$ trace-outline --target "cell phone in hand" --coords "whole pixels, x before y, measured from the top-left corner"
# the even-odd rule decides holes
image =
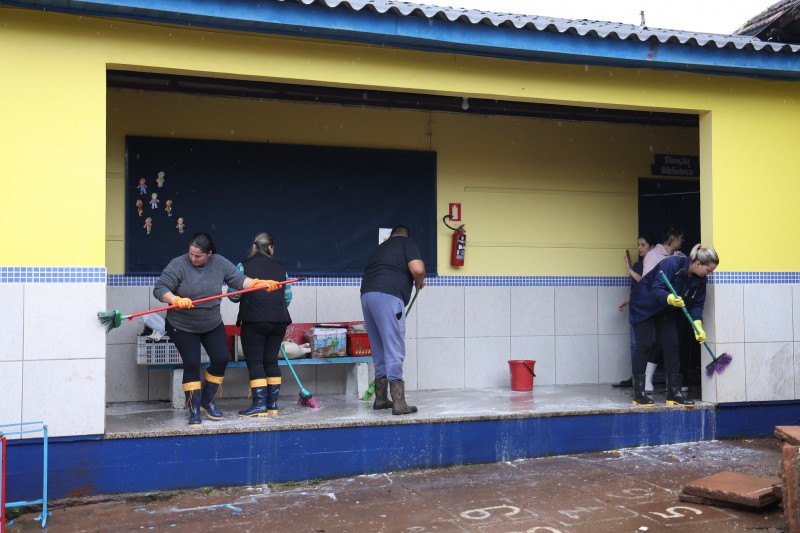
[[[628,264],[632,264],[631,263],[630,251],[628,250],[625,251],[626,256],[626,260]]]

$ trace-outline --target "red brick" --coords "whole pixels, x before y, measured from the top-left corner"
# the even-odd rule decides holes
[[[708,499],[728,502],[753,508],[761,508],[776,502],[777,498],[773,490],[774,485],[781,483],[781,479],[776,476],[761,477],[742,474],[734,472],[721,472],[691,482],[684,486],[683,493]]]
[[[774,434],[776,438],[785,442],[792,445],[800,445],[800,426],[776,426]]]
[[[785,443],[782,448],[782,490],[784,513],[790,533],[800,533],[800,490],[797,485],[800,485],[800,446]]]

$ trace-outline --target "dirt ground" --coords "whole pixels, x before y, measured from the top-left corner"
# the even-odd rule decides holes
[[[511,462],[360,476],[351,478],[268,485],[204,489],[152,494],[128,494],[51,502],[46,532],[203,531],[344,533],[383,532],[567,533],[597,532],[788,532],[780,505],[757,511],[683,503],[678,498],[684,483],[726,470],[760,476],[779,476],[780,446],[774,438],[740,441],[713,441],[627,449],[617,451],[520,460]],[[42,531],[37,510],[16,516],[8,514],[7,533]]]

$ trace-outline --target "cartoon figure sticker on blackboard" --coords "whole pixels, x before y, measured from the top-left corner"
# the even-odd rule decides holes
[[[140,216],[140,218],[143,214],[143,203],[141,199],[137,199],[136,203],[136,207],[138,212],[138,216]]]
[[[166,200],[165,203],[165,211],[170,218],[172,215],[172,200]]]
[[[181,216],[177,219],[177,223],[176,227],[178,230],[178,234],[183,234],[185,229],[184,220]]]
[[[144,224],[143,228],[145,228],[148,235],[151,233],[152,227],[152,219],[151,217],[147,217]]]
[[[147,189],[146,180],[145,178],[141,178],[137,187],[141,196],[147,194]]]
[[[156,180],[157,182],[158,188],[162,188],[164,184],[165,180],[165,173],[164,171],[160,171]]]
[[[159,204],[160,200],[158,200],[158,194],[154,192],[151,195],[150,205],[153,210],[157,209]]]

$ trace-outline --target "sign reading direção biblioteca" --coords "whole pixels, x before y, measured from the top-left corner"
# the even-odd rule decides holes
[[[656,176],[699,177],[700,173],[699,156],[694,156],[659,154],[655,154],[654,164],[651,167],[651,175]]]

